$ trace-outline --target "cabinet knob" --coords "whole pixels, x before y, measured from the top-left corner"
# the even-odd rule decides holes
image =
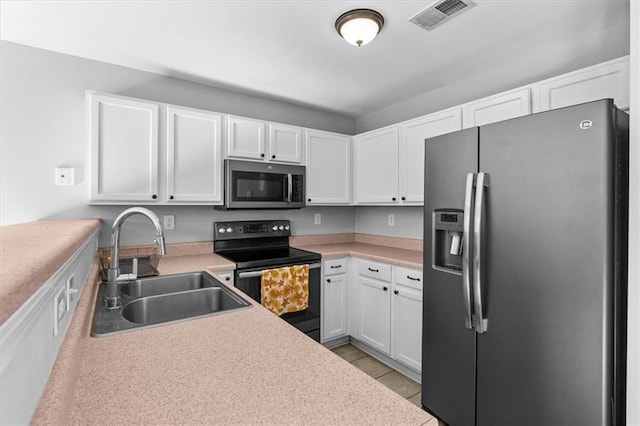
[[[174,199],[174,196],[172,195],[170,195],[169,199],[172,200]]]
[[[394,294],[396,295],[400,293],[399,292],[398,290],[394,290]]]
[[[396,201],[396,197],[392,197],[392,201]]]
[[[311,202],[311,198],[307,198],[309,199],[306,201]]]
[[[274,159],[277,157],[274,155],[272,155],[271,158]]]
[[[405,201],[406,199],[406,197],[404,196],[400,198],[402,199],[400,200]]]
[[[383,291],[387,291],[388,289],[388,287],[384,286],[383,289]]]
[[[327,282],[329,283],[332,281],[329,279],[327,279]]]
[[[230,277],[228,276],[226,276],[225,279],[226,281],[230,281]]]
[[[152,197],[152,199],[157,199],[157,195],[155,194],[153,194]]]
[[[261,157],[264,158],[265,156],[265,154],[263,153],[261,153]]]

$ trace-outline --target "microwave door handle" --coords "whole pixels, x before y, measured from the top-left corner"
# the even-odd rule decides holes
[[[288,177],[287,196],[287,202],[290,203],[292,202],[292,193],[293,189],[292,174],[289,173],[287,176]]]

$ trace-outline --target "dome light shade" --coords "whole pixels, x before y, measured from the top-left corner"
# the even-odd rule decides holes
[[[384,24],[384,20],[381,14],[371,9],[356,9],[344,13],[336,20],[335,27],[338,33],[349,43],[360,47],[367,44],[373,40],[381,30]]]

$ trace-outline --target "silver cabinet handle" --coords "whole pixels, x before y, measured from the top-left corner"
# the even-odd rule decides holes
[[[262,275],[262,270],[257,270],[259,271],[252,271],[242,272],[238,273],[238,279],[256,277],[258,277]],[[313,264],[309,264],[309,269],[321,268],[321,263],[315,263]],[[272,269],[267,267],[264,269],[267,270]]]
[[[484,318],[482,295],[482,266],[483,262],[482,255],[482,224],[485,199],[485,187],[489,187],[489,177],[486,173],[480,172],[477,178],[474,215],[473,246],[473,275],[474,307],[476,328],[476,332],[480,334],[487,331],[487,319]]]
[[[463,231],[462,262],[463,303],[465,311],[465,326],[468,330],[473,328],[471,306],[471,272],[469,261],[469,254],[471,250],[470,242],[471,230],[471,224],[472,206],[474,190],[475,177],[474,173],[467,173],[465,193],[464,208]]]

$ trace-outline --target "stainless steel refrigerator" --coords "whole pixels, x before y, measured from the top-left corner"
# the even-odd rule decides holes
[[[550,111],[426,139],[424,239],[424,268],[422,406],[451,426],[540,425],[597,425],[624,424],[628,181],[628,116],[607,99]]]

